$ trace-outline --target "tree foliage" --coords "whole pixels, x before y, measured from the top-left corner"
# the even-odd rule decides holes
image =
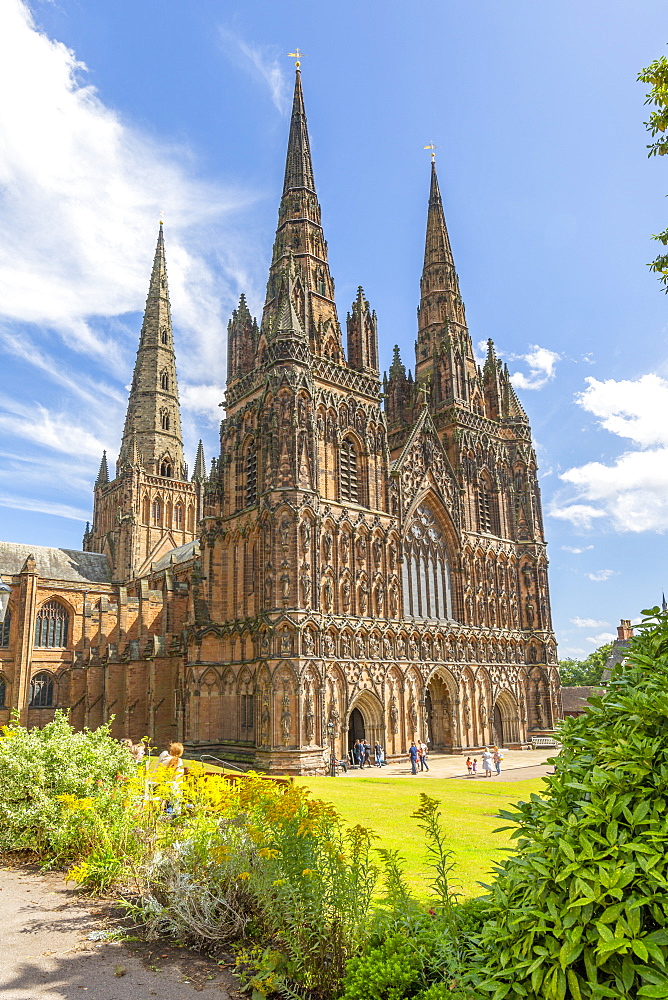
[[[651,89],[646,96],[645,104],[652,108],[648,121],[644,123],[653,140],[648,146],[648,156],[664,155],[668,153],[668,72],[668,58],[663,56],[641,71],[638,77],[639,81],[650,85]],[[665,291],[668,292],[668,252],[660,255],[647,266],[659,275]],[[668,229],[651,237],[664,246],[668,246]]]
[[[559,661],[559,671],[562,686],[568,687],[575,686],[596,685],[600,683],[603,670],[612,650],[612,642],[601,646],[583,660],[569,658]]]
[[[606,696],[592,699],[586,716],[566,719],[560,731],[563,748],[543,794],[501,815],[517,825],[518,853],[500,865],[480,922],[480,965],[476,988],[494,1000],[590,1000],[668,997],[668,749],[668,616],[655,607],[630,645],[624,665],[615,668]]]

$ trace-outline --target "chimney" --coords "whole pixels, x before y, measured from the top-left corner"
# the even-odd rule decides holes
[[[625,641],[631,639],[633,636],[633,629],[631,625],[631,621],[629,620],[622,619],[619,626],[617,627],[618,637],[618,641]]]

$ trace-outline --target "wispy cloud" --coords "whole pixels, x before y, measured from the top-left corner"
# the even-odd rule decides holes
[[[611,642],[617,638],[615,634],[608,632],[603,632],[597,635],[586,637],[586,641],[592,644],[593,646],[598,647]]]
[[[287,80],[280,61],[282,57],[274,46],[263,46],[247,41],[227,27],[222,26],[219,30],[222,44],[226,53],[251,74],[252,77],[267,87],[273,104],[281,114],[286,114],[289,106]]]
[[[64,504],[31,498],[0,493],[0,507],[17,509],[58,516],[77,521],[83,521],[90,518],[90,511],[80,509]]]
[[[615,575],[616,571],[609,569],[603,569],[595,572],[588,572],[585,574],[587,578],[593,582],[605,582]]]
[[[509,361],[523,361],[529,368],[528,374],[518,371],[511,375],[511,381],[516,388],[523,390],[533,390],[540,389],[556,376],[556,364],[561,358],[560,354],[538,345],[532,345],[527,353],[523,355],[509,355]]]
[[[600,621],[593,619],[576,617],[571,619],[570,618],[572,624],[579,628],[601,628],[610,624],[606,621]]]
[[[555,518],[568,521],[576,528],[582,530],[587,530],[591,528],[594,521],[605,516],[605,512],[591,505],[576,503],[560,503],[556,500],[551,503],[548,511],[549,515]]]
[[[564,545],[561,545],[562,550],[568,552],[572,554],[581,554],[594,548],[594,545],[589,545],[580,547],[576,547]]]

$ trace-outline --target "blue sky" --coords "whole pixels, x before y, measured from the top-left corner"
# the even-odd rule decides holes
[[[164,217],[187,453],[192,464],[200,435],[209,458],[217,449],[227,319],[242,290],[257,313],[261,308],[282,180],[293,70],[286,53],[300,45],[315,172],[341,320],[361,283],[378,316],[382,367],[387,368],[395,342],[412,366],[429,178],[427,142],[436,142],[440,183],[474,345],[491,337],[509,366],[534,431],[540,464],[555,625],[562,655],[585,655],[612,635],[621,616],[634,618],[668,588],[664,543],[668,526],[668,380],[666,298],[645,265],[657,251],[649,236],[666,226],[668,179],[664,161],[646,159],[644,87],[636,82],[638,70],[666,51],[668,11],[664,2],[599,0],[545,3],[487,0],[357,1],[333,5],[205,0],[99,0],[94,3],[2,0],[0,21],[0,538],[79,548],[101,451],[117,452],[160,212]]]

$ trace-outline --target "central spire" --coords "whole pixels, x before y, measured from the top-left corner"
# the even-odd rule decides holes
[[[284,197],[291,189],[304,188],[315,194],[315,188],[306,118],[301,81],[301,72],[297,68],[294,94],[283,191]]]
[[[345,364],[341,340],[341,332],[334,301],[334,286],[327,259],[327,247],[321,224],[321,212],[316,193],[300,72],[297,68],[296,74],[283,189],[260,333],[260,345],[271,342],[278,333],[285,339],[285,293],[290,288],[291,308],[299,322],[291,326],[299,340],[305,337],[311,353]]]

